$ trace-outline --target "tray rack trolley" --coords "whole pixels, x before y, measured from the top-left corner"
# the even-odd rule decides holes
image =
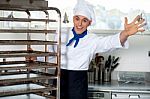
[[[54,7],[36,7],[10,6],[6,6],[0,5],[0,26],[1,24],[0,33],[0,88],[0,98],[7,99],[7,98],[16,99],[17,97],[21,98],[26,97],[33,97],[37,99],[59,99],[60,97],[60,56],[61,50],[60,52],[61,46],[61,14],[59,9]],[[30,61],[29,58],[33,58],[37,58],[37,60]],[[37,18],[39,14],[42,17]],[[55,51],[49,49],[54,49],[55,47]],[[57,35],[57,39],[53,39],[56,37]]]

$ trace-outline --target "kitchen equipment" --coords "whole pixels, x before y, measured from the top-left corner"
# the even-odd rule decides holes
[[[150,94],[143,93],[139,92],[140,93],[136,93],[132,92],[134,93],[130,92],[113,92],[112,95],[112,99],[150,99]]]
[[[119,65],[118,60],[119,62],[119,57],[115,58],[117,57],[109,55],[107,60],[105,61],[104,62],[104,57],[99,55],[98,56],[98,52],[95,57],[96,58],[92,60],[89,66],[88,75],[88,81],[91,82],[95,82],[93,83],[97,82],[101,83],[106,82],[110,82],[111,80],[111,72]]]
[[[9,3],[5,2],[6,0],[1,0],[0,5],[0,10],[4,14],[0,14],[0,21],[4,24],[10,22],[13,24],[11,28],[5,27],[6,26],[0,28],[0,34],[5,35],[0,41],[1,48],[0,55],[0,69],[0,99],[15,99],[19,97],[18,99],[26,98],[28,99],[46,99],[59,99],[60,97],[59,93],[60,89],[60,54],[61,31],[61,15],[60,10],[54,7],[50,7],[46,6],[42,7],[43,4],[40,4],[46,0],[35,0],[32,4],[27,4],[27,0],[9,0]],[[28,57],[35,57],[33,56],[43,58],[43,60],[35,61],[37,60],[30,61],[25,59]],[[57,51],[53,52],[48,49],[48,47],[53,45],[56,46]],[[42,17],[32,16],[33,13],[37,15],[40,13]],[[54,57],[54,61],[50,61],[48,57]],[[55,75],[49,70],[51,70],[57,70]],[[54,35],[58,37],[57,41],[53,39]],[[9,15],[4,15],[8,12],[14,12]],[[17,26],[18,22],[19,24],[23,24],[26,26]],[[40,29],[35,26],[39,26],[40,23],[41,27]],[[12,35],[16,35],[12,38],[8,38]],[[37,6],[36,2],[41,6]],[[53,14],[57,17],[52,17]],[[21,35],[21,37],[18,38],[18,35]],[[31,97],[26,97],[27,94]],[[28,94],[37,94],[35,95],[30,95]],[[33,96],[35,96],[34,98],[30,98]],[[51,29],[55,26],[56,28]],[[29,50],[31,48],[34,50]],[[52,82],[56,81],[56,83]],[[39,35],[37,36],[34,35]]]
[[[103,81],[106,82],[110,82],[111,80],[111,72],[120,64],[118,63],[119,57],[115,58],[115,56],[113,56],[109,55],[107,61],[106,59],[104,72],[103,76],[104,74]]]
[[[88,83],[90,83],[94,82],[94,75],[95,65],[95,61],[96,60],[92,59],[89,65],[88,74]]]
[[[104,82],[110,82],[111,80],[111,71],[110,71],[107,69],[105,69],[104,74]]]
[[[150,94],[149,93],[135,92],[117,92],[109,91],[105,91],[91,90],[89,88],[88,95],[88,99],[150,99]]]
[[[112,65],[111,70],[112,71],[120,64],[118,63]]]
[[[99,55],[98,54],[97,52],[95,59],[96,66],[95,75],[95,81],[102,82],[103,75],[104,67],[104,57]]]
[[[111,97],[112,98],[104,98],[107,99],[150,99],[150,82],[146,80],[144,80],[145,76],[143,76],[147,74],[148,78],[149,76],[150,75],[146,73],[148,72],[137,72],[133,71],[135,72],[127,71],[114,71],[117,72],[116,75],[117,76],[119,76],[117,73],[121,74],[120,75],[120,80],[121,81],[115,80],[110,81],[112,82],[106,82],[93,84],[89,84],[88,87],[90,91],[96,91],[97,93],[100,92],[100,93],[103,92],[110,93]],[[100,97],[99,99],[101,99]]]
[[[63,23],[69,23],[69,21],[66,11],[65,13]]]
[[[89,88],[88,93],[88,99],[111,99],[111,92],[105,91],[91,90]]]
[[[118,81],[123,82],[132,82],[136,84],[137,83],[141,83],[139,82],[143,83],[145,80],[145,73],[143,72],[139,72],[125,71],[119,71],[117,75],[118,77]]]

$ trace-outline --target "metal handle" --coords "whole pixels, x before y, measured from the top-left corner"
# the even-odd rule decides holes
[[[140,95],[130,95],[127,97],[132,98],[140,98]]]
[[[112,97],[117,97],[117,94],[112,94]]]

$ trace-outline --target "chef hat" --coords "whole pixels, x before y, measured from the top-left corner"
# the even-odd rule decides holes
[[[75,6],[73,10],[74,15],[81,15],[86,17],[90,20],[92,20],[91,26],[92,25],[94,25],[96,23],[94,10],[93,7],[95,7],[86,1],[84,0],[78,0],[76,5]]]

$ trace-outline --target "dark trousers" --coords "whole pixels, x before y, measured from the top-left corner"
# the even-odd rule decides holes
[[[87,99],[88,84],[87,77],[87,73],[86,69],[85,71],[76,71],[61,69],[60,85],[60,99]]]

